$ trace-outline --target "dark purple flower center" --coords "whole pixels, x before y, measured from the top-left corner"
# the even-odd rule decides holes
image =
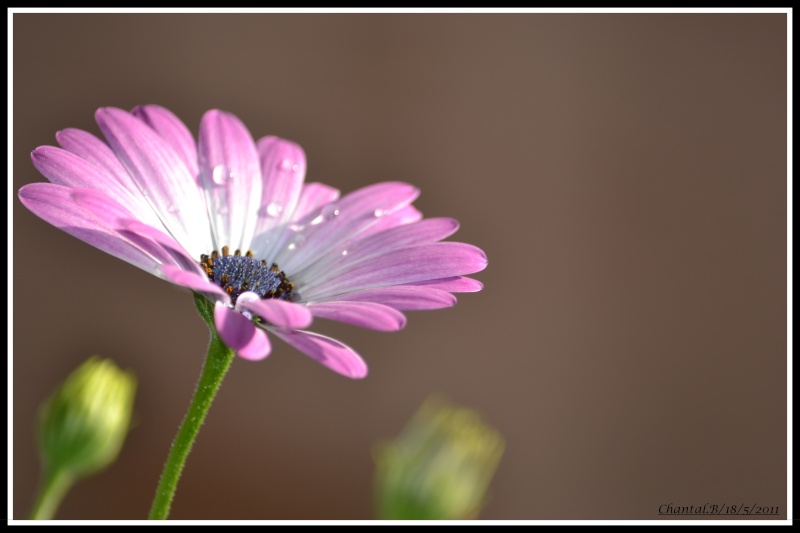
[[[293,283],[286,278],[284,271],[279,271],[277,264],[273,263],[269,265],[264,259],[260,261],[253,258],[253,253],[249,250],[244,256],[239,249],[230,255],[228,246],[223,246],[221,255],[215,250],[209,255],[201,255],[200,265],[206,272],[209,279],[221,287],[230,295],[234,304],[241,293],[248,291],[255,292],[263,299],[270,298],[276,298],[289,301],[292,297]]]

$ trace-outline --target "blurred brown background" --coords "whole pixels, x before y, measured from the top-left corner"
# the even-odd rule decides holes
[[[216,107],[238,114],[255,137],[273,133],[300,142],[309,157],[309,181],[323,181],[346,192],[378,180],[407,180],[423,189],[416,205],[428,216],[454,216],[463,224],[454,239],[479,245],[489,256],[484,292],[464,295],[452,310],[411,314],[407,329],[393,335],[326,323],[321,329],[358,348],[370,365],[371,375],[361,382],[348,381],[279,343],[266,362],[235,361],[188,463],[171,515],[175,519],[371,519],[372,445],[395,435],[428,393],[441,392],[459,404],[477,408],[508,440],[484,519],[656,519],[659,505],[741,504],[786,506],[786,185],[786,16],[781,14],[452,14],[448,15],[298,14],[202,15],[15,14],[14,21],[14,188],[43,179],[29,161],[30,149],[54,142],[55,131],[74,126],[98,133],[92,114],[97,107],[158,103],[176,112],[195,133],[203,111]],[[78,485],[64,502],[59,519],[138,519],[146,517],[163,461],[193,389],[207,344],[207,332],[186,293],[62,233],[26,210],[13,198],[14,517],[27,516],[39,474],[34,448],[34,419],[38,404],[72,369],[94,352],[109,357],[138,374],[137,423],[118,462],[102,475]]]

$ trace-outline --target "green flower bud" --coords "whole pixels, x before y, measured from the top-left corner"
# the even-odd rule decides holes
[[[500,434],[485,424],[477,412],[448,404],[438,397],[427,400],[406,426],[398,438],[381,446],[376,453],[376,488],[377,510],[380,518],[396,520],[432,520],[439,519],[454,520],[475,518],[485,503],[487,490],[503,452],[504,442]]]
[[[84,477],[106,467],[116,459],[129,429],[136,386],[136,379],[132,373],[120,370],[112,361],[92,357],[75,370],[41,408],[39,415],[38,440],[45,472],[52,473],[58,472],[73,478]]]

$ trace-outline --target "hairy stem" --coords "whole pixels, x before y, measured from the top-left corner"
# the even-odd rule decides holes
[[[207,355],[202,372],[188,410],[173,442],[163,470],[149,516],[152,521],[167,519],[179,480],[189,454],[207,413],[234,358],[234,352],[221,341],[215,327],[213,316],[214,304],[207,301],[203,296],[195,294],[195,304],[199,312],[208,325],[211,333],[211,338]]]

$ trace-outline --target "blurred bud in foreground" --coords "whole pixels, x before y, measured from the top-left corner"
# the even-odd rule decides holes
[[[31,519],[48,519],[52,517],[59,502],[73,482],[108,466],[116,459],[129,429],[136,387],[136,379],[132,373],[120,370],[112,361],[92,357],[70,374],[66,380],[40,408],[38,426],[38,443],[43,466],[44,480],[39,497],[32,513]]]
[[[376,451],[376,502],[378,518],[390,520],[456,520],[476,518],[485,503],[487,490],[503,452],[504,442],[499,433],[485,424],[477,412],[449,404],[440,398],[429,398],[393,442],[383,444]]]

